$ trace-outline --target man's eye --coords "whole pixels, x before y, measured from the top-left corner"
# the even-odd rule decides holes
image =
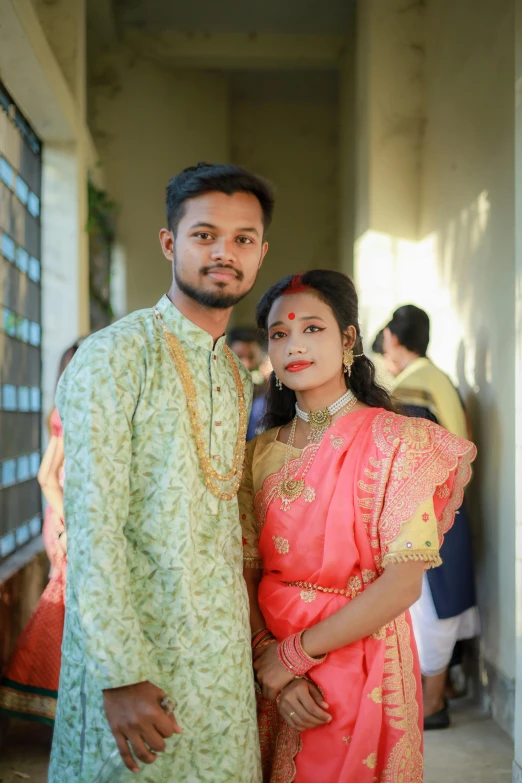
[[[199,238],[203,240],[207,240],[211,238],[211,235],[207,232],[199,232],[195,235]]]
[[[250,244],[254,241],[250,238],[245,236],[241,236],[240,238],[239,236],[237,241],[242,244]]]

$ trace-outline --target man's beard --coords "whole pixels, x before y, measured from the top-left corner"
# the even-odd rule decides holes
[[[176,259],[174,261],[173,267],[175,281],[179,289],[188,297],[205,307],[225,310],[234,306],[242,300],[250,291],[253,285],[248,290],[238,294],[228,294],[218,291],[208,291],[197,288],[189,283],[181,277]],[[203,267],[200,271],[204,274],[213,269],[228,268],[232,267],[216,265],[209,267]],[[242,272],[236,271],[237,277],[240,282],[244,277]]]

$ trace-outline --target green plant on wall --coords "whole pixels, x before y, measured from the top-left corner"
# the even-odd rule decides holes
[[[106,192],[89,181],[88,186],[88,211],[87,230],[89,238],[89,273],[91,330],[94,331],[110,324],[113,318],[113,313],[110,294],[111,290],[111,269],[112,251],[115,235],[115,220],[117,212],[117,204],[111,200]]]

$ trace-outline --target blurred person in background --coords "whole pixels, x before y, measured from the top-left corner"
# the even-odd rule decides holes
[[[19,640],[0,686],[0,715],[38,722],[54,726],[61,659],[61,647],[63,632],[65,607],[66,543],[63,502],[64,456],[63,431],[58,411],[54,408],[49,417],[50,439],[38,473],[38,480],[48,504],[45,513],[42,533],[46,552],[50,562],[49,582]],[[77,341],[65,351],[61,358],[58,375],[59,379],[78,349],[81,341]]]
[[[261,426],[265,411],[265,397],[268,379],[272,370],[268,355],[261,343],[256,329],[249,327],[235,327],[228,333],[227,343],[232,350],[251,374],[254,387],[254,395],[247,433],[247,442],[261,432]]]
[[[452,528],[447,535],[441,550],[442,565],[424,574],[421,599],[410,609],[419,652],[423,682],[425,730],[446,728],[451,724],[445,694],[448,669],[456,642],[460,640],[473,638],[479,634],[470,530],[465,506],[462,502]],[[460,438],[470,438],[470,429],[460,396],[448,376],[427,357],[430,334],[430,321],[427,312],[411,304],[398,308],[383,331],[382,349],[387,368],[395,377],[391,390],[407,415],[429,418]]]

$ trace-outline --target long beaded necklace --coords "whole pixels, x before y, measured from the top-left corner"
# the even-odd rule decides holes
[[[246,440],[247,424],[247,410],[243,387],[238,369],[232,353],[228,347],[224,345],[224,351],[233,373],[237,390],[239,418],[238,435],[232,467],[226,475],[220,474],[212,465],[209,458],[203,436],[203,426],[199,419],[199,412],[197,402],[197,393],[181,343],[175,335],[167,330],[160,312],[154,307],[154,314],[161,324],[164,337],[172,359],[178,371],[184,391],[189,415],[196,444],[198,456],[206,486],[213,495],[223,500],[231,500],[236,496],[242,477]],[[219,483],[230,483],[230,487],[225,490],[220,488]]]
[[[320,446],[323,437],[331,423],[331,416],[328,409],[322,409],[328,413],[328,426],[321,428],[319,437],[315,435],[311,446],[307,447],[307,458],[303,469],[300,478],[297,478],[299,471],[291,478],[289,474],[289,465],[296,432],[297,422],[299,413],[294,417],[286,446],[283,470],[283,477],[277,487],[278,495],[281,500],[281,510],[286,511],[290,509],[292,503],[298,499],[306,491],[305,478],[311,468]],[[357,398],[350,392],[349,400],[342,410],[340,415],[345,415],[353,409],[357,402]],[[344,394],[342,399],[347,396]],[[320,411],[316,413],[321,413],[324,411]]]
[[[297,402],[295,406],[297,416],[304,421],[310,424],[310,432],[307,439],[312,442],[320,441],[331,423],[331,418],[346,405],[356,399],[352,391],[349,388],[342,396],[328,407],[315,412],[305,412],[300,409]]]

